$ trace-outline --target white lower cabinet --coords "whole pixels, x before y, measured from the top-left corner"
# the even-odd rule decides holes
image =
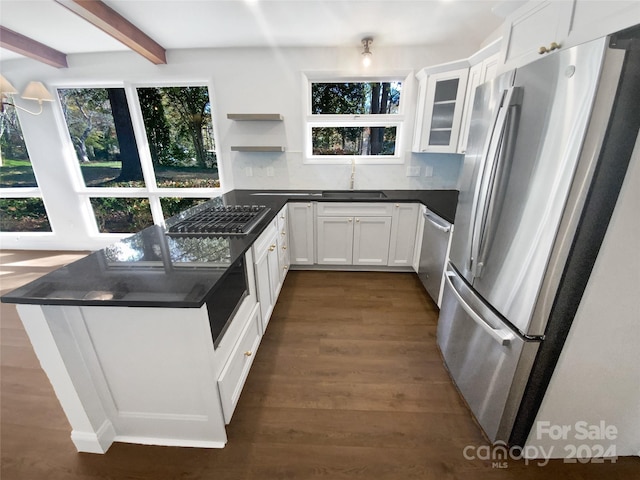
[[[238,401],[243,387],[250,370],[256,352],[260,344],[262,328],[260,324],[260,317],[259,310],[256,309],[243,330],[239,339],[231,353],[218,379],[218,384],[220,397],[225,423],[229,424]]]
[[[389,253],[389,243],[391,231],[391,217],[355,217],[354,222],[353,249],[353,256],[352,261],[353,265],[373,265],[386,266],[388,261]]]
[[[288,224],[288,212],[287,205],[285,205],[278,214],[277,219],[277,226],[278,234],[277,239],[278,261],[278,267],[280,275],[280,288],[278,288],[277,293],[278,295],[288,271],[290,264],[289,233]]]
[[[316,232],[317,265],[351,265],[386,266],[388,261],[389,247],[392,220],[391,215],[393,205],[386,203],[351,203],[330,202],[330,203],[317,203]]]
[[[260,236],[256,241],[253,246],[254,268],[256,281],[257,295],[262,318],[262,331],[264,332],[270,319],[282,282],[280,271],[278,253],[278,238],[277,223],[275,219]]]
[[[353,260],[353,236],[354,232],[353,217],[317,217],[317,263],[321,265],[351,265]]]
[[[291,202],[287,204],[288,214],[288,246],[290,263],[296,265],[313,265],[315,262],[315,245],[314,222],[314,203],[310,202]]]
[[[413,265],[416,237],[420,205],[412,203],[396,203],[393,209],[393,213],[390,237],[388,262],[388,266],[409,267]]]

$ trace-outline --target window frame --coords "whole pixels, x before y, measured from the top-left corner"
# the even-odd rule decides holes
[[[405,110],[407,102],[406,87],[409,82],[409,75],[405,73],[393,75],[379,75],[363,77],[343,76],[337,75],[305,73],[303,77],[303,93],[305,100],[305,121],[303,137],[303,164],[374,164],[379,165],[404,163],[404,133],[407,128]],[[393,114],[314,114],[312,108],[312,84],[317,83],[352,83],[387,82],[402,82],[402,89],[397,113]],[[313,155],[312,129],[319,127],[396,127],[395,149],[393,155]]]
[[[65,162],[73,173],[73,182],[76,193],[83,204],[83,210],[89,215],[85,220],[91,237],[120,239],[131,235],[131,233],[104,233],[100,231],[90,199],[98,197],[111,198],[145,198],[149,200],[153,223],[161,226],[165,226],[165,219],[159,198],[171,198],[175,197],[190,198],[216,197],[224,193],[222,176],[218,162],[218,173],[221,186],[208,188],[198,187],[186,188],[182,187],[168,188],[157,187],[156,179],[137,90],[138,88],[169,87],[207,87],[212,113],[214,143],[218,150],[218,129],[215,121],[213,121],[214,99],[213,89],[210,80],[176,80],[132,82],[69,82],[51,83],[50,88],[56,91],[54,113],[65,148],[64,154]],[[145,187],[90,187],[86,186],[64,115],[60,98],[57,92],[61,89],[96,89],[100,88],[124,88],[138,151]]]
[[[52,221],[40,187],[38,176],[31,162],[31,155],[27,142],[25,142],[25,147],[33,172],[37,187],[4,187],[0,188],[0,199],[19,199],[38,198],[43,202],[49,225],[50,225],[51,231],[0,231],[0,238],[8,238],[17,236],[34,237],[55,237],[56,233],[54,225]],[[17,108],[17,117],[22,130],[21,120],[21,115],[25,114],[20,112]]]

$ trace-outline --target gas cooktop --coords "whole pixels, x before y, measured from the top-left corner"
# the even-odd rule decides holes
[[[223,206],[211,207],[196,213],[189,217],[171,226],[166,233],[170,236],[189,236],[193,237],[204,236],[214,236],[245,235],[251,231],[270,210],[268,207],[255,205],[234,205],[232,206]]]

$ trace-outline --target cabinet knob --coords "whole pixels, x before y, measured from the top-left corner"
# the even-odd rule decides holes
[[[311,203],[308,203],[307,207],[310,208],[311,207]]]
[[[285,217],[283,213],[280,217],[282,219],[286,218]]]
[[[269,247],[269,251],[273,251],[276,247],[276,246],[277,245],[273,244]]]
[[[358,218],[357,217],[356,222],[360,222],[360,219]]]
[[[284,266],[283,269],[284,271],[288,270],[288,266]]]
[[[285,230],[284,232],[283,230],[281,233],[281,236],[285,236],[286,234]]]
[[[560,44],[557,43],[557,42],[553,42],[549,45],[548,49],[546,46],[541,46],[538,51],[539,54],[545,54],[560,48]]]
[[[395,206],[397,208],[401,207],[400,206],[400,204],[396,203]]]
[[[252,352],[250,351],[245,351],[244,354],[244,356],[248,357],[252,356]]]
[[[282,250],[286,250],[287,248],[286,244],[285,246],[284,244],[282,247]]]

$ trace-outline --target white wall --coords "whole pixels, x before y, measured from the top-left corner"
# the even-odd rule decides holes
[[[624,183],[591,276],[562,352],[526,445],[540,447],[547,451],[553,447],[552,457],[566,457],[573,446],[586,445],[595,453],[596,445],[606,446],[615,445],[618,455],[640,455],[640,303],[640,252],[637,247],[640,236],[640,216],[637,209],[640,204],[640,135]],[[616,438],[576,439],[575,423],[581,421],[591,426],[599,426],[601,421],[617,430]],[[565,437],[555,440],[544,431],[537,432],[538,422],[546,422],[550,425],[569,425]]]
[[[404,164],[388,165],[357,165],[355,188],[419,189],[423,188],[440,189],[455,188],[460,162],[459,155],[413,154],[409,151],[413,129],[417,88],[413,73],[423,67],[468,57],[479,47],[462,43],[455,45],[440,45],[373,49],[373,64],[366,72],[360,64],[360,48],[241,48],[171,51],[167,53],[168,65],[155,66],[136,54],[128,52],[68,56],[68,69],[56,69],[29,59],[12,60],[1,63],[2,73],[20,90],[31,80],[43,81],[52,92],[61,87],[135,86],[167,83],[202,82],[211,88],[214,125],[223,189],[254,188],[300,189],[348,188],[351,167],[347,165],[316,165],[303,163],[303,126],[306,113],[303,95],[303,73],[310,73],[358,77],[397,74],[408,79],[403,87],[403,99],[406,122],[403,137]],[[10,235],[2,233],[2,248],[45,248],[88,249],[100,248],[114,241],[114,236],[98,234],[86,195],[77,195],[84,185],[68,137],[59,104],[46,104],[42,116],[19,115],[35,174],[42,192],[54,233]],[[226,113],[281,113],[285,122],[264,122],[258,126],[226,119]],[[283,144],[287,152],[281,154],[230,152],[230,146],[244,144]],[[409,165],[421,167],[421,177],[406,177],[406,169]],[[432,166],[433,177],[424,177],[425,166]],[[267,167],[274,167],[274,176],[267,176]],[[245,167],[251,167],[253,175],[247,177]]]

